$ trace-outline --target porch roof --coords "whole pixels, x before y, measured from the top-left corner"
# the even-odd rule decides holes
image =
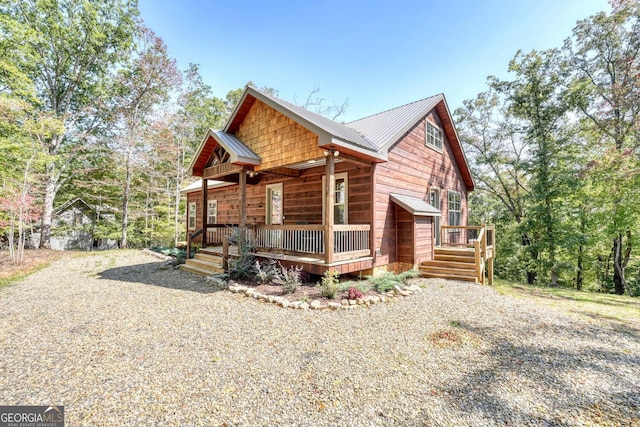
[[[259,165],[261,162],[261,158],[234,135],[219,130],[215,130],[210,128],[205,135],[193,158],[189,168],[189,173],[192,174],[197,171],[202,171],[206,166],[208,160],[216,145],[220,145],[230,154],[229,163],[239,165]],[[208,140],[213,138],[216,144],[207,144]]]
[[[414,197],[402,195],[394,194],[390,194],[390,198],[392,202],[396,203],[396,204],[412,214],[418,216],[441,216],[441,211],[422,200]]]

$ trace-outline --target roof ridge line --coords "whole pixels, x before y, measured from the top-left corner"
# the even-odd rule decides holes
[[[443,93],[439,93],[434,95],[430,96],[414,101],[392,108],[376,113],[372,114],[353,120],[349,122],[345,123],[345,125],[356,122],[373,117],[386,113],[414,104],[439,96],[443,96]]]

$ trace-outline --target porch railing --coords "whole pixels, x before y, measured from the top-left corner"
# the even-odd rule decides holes
[[[324,253],[324,227],[321,225],[261,225],[256,227],[253,233],[255,245],[258,249],[272,251],[286,251],[313,254],[320,254]]]
[[[473,249],[478,283],[484,283],[485,270],[488,272],[489,282],[491,285],[493,281],[493,259],[495,255],[495,225],[484,225],[479,226],[441,226],[440,232],[441,244],[442,247],[465,247]]]
[[[253,230],[254,244],[259,250],[278,251],[307,254],[318,257],[324,255],[325,249],[325,230],[323,225],[260,225]],[[337,260],[370,255],[370,224],[361,225],[334,225],[334,247],[332,252],[336,255],[333,259]]]

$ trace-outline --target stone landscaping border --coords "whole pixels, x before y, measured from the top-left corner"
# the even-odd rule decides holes
[[[378,303],[385,303],[393,301],[397,298],[402,297],[406,297],[423,290],[418,285],[412,285],[396,286],[391,290],[379,295],[370,296],[366,296],[356,299],[343,299],[339,302],[331,302],[324,304],[318,298],[309,303],[300,300],[294,301],[290,301],[281,296],[267,295],[257,292],[254,288],[246,286],[240,285],[234,282],[230,282],[228,288],[230,292],[240,294],[261,301],[275,304],[284,308],[288,308],[306,310],[338,310],[353,309],[363,307],[369,307]]]

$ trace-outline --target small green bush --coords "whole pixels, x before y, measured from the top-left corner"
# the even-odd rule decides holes
[[[324,297],[330,299],[334,299],[339,289],[339,273],[333,270],[325,272],[321,281],[317,286],[320,288],[321,294]]]
[[[287,293],[294,293],[298,288],[301,284],[301,275],[303,271],[301,267],[292,267],[288,269],[280,265],[281,270],[277,276],[273,279],[273,283],[281,285]]]
[[[372,290],[373,288],[372,284],[367,281],[363,280],[351,280],[349,281],[341,282],[339,285],[339,291],[343,292],[348,291],[349,288],[353,287],[355,288],[364,294]]]
[[[366,276],[366,278],[374,287],[378,292],[386,292],[390,290],[395,286],[399,286],[404,284],[407,279],[418,277],[420,273],[414,269],[398,274],[390,272],[385,272],[379,275],[375,276]]]

